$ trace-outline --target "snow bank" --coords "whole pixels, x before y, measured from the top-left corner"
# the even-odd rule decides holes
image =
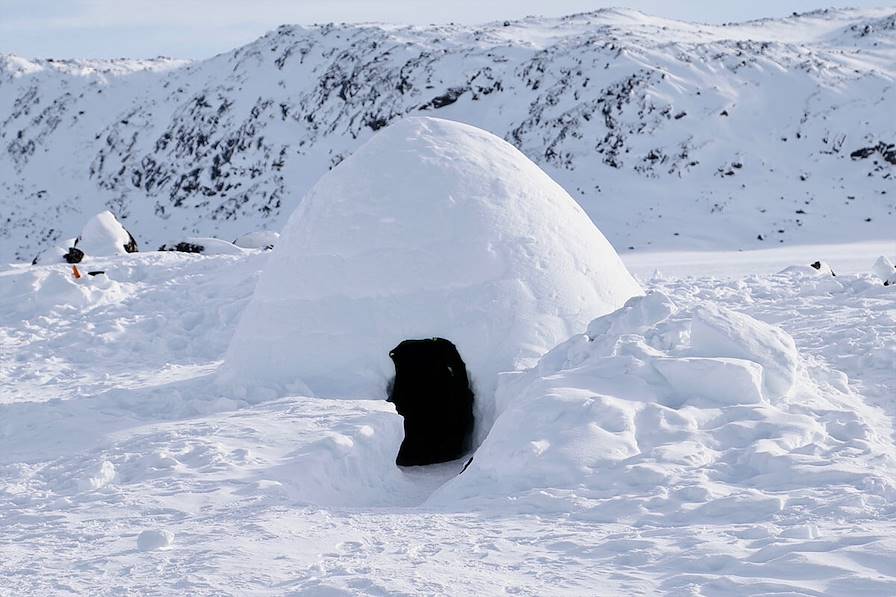
[[[137,250],[136,243],[131,235],[121,224],[109,210],[99,213],[88,220],[75,242],[75,246],[89,256],[103,256],[129,253]]]
[[[267,249],[276,245],[280,237],[279,233],[266,230],[263,230],[245,234],[235,239],[233,244],[241,248],[248,249]]]
[[[26,270],[0,273],[0,301],[7,306],[8,311],[26,319],[45,314],[54,310],[63,310],[84,311],[99,306],[124,301],[130,292],[128,286],[112,280],[106,275],[89,276],[88,268],[80,267],[81,279],[74,278],[70,265],[60,264]]]
[[[608,242],[569,195],[517,149],[489,133],[464,124],[429,118],[408,118],[385,129],[319,181],[291,217],[273,253],[235,335],[222,368],[222,381],[307,391],[326,397],[383,397],[387,379],[394,372],[387,353],[403,339],[442,336],[456,344],[474,380],[480,405],[492,394],[498,372],[533,364],[539,356],[595,316],[610,312],[641,291]]]
[[[791,337],[780,329],[739,313],[705,303],[683,310],[661,292],[631,299],[622,310],[592,321],[586,334],[578,334],[545,355],[534,369],[501,375],[497,396],[500,414],[469,469],[434,493],[429,503],[448,506],[512,502],[545,511],[577,512],[590,518],[608,521],[708,521],[751,522],[765,520],[788,507],[791,490],[812,488],[839,496],[870,494],[859,499],[884,502],[895,497],[892,445],[872,429],[869,412],[843,381],[833,385],[807,373]],[[794,499],[793,507],[839,507],[819,498]]]

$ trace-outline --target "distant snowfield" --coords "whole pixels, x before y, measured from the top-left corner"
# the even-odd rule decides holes
[[[421,471],[401,471],[392,464],[401,436],[401,419],[384,400],[333,400],[264,394],[226,395],[211,382],[269,253],[203,256],[171,253],[143,253],[87,260],[81,271],[105,270],[107,275],[73,281],[67,265],[7,266],[0,274],[0,593],[15,595],[148,593],[189,594],[353,594],[892,595],[896,586],[896,405],[896,291],[868,273],[877,254],[895,254],[890,242],[737,253],[625,255],[649,295],[589,326],[594,342],[573,339],[513,382],[532,416],[519,418],[518,433],[564,428],[573,432],[489,444],[459,478],[460,462]],[[550,423],[551,404],[579,405],[582,414],[558,427]],[[812,259],[831,263],[837,278],[802,270],[774,272]],[[725,334],[739,335],[744,354],[734,355]],[[590,468],[542,468],[550,463],[590,463]],[[795,385],[784,400],[776,397],[789,380]],[[485,467],[501,454],[507,468]]]
[[[793,264],[809,264],[820,260],[830,264],[835,273],[860,273],[869,271],[869,266],[879,255],[896,255],[896,240],[853,243],[803,245],[756,250],[736,251],[676,251],[620,253],[628,270],[641,277],[652,277],[658,270],[661,274],[679,276],[742,276],[752,274],[769,274],[776,273]]]
[[[531,18],[473,26],[443,25],[403,27],[385,24],[283,26],[246,45],[203,61],[35,59],[0,54],[0,261],[31,261],[37,252],[76,234],[88,217],[109,208],[145,249],[185,237],[217,237],[228,241],[260,228],[279,232],[310,186],[385,126],[411,115],[429,115],[475,125],[513,144],[569,192],[619,251],[731,250],[889,239],[896,223],[896,87],[896,11],[892,6],[875,9],[827,9],[724,26],[681,22],[623,9],[606,9],[559,18]]]

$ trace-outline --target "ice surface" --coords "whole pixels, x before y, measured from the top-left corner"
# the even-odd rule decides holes
[[[387,352],[404,339],[440,336],[455,342],[475,385],[480,414],[487,422],[497,373],[534,363],[540,355],[595,316],[610,312],[641,291],[607,241],[568,194],[509,143],[468,125],[430,118],[407,118],[379,132],[372,140],[322,178],[291,217],[238,328],[227,355],[222,376],[226,384],[271,386],[281,392],[288,388],[308,388],[317,395],[329,397],[383,397],[392,366]]]

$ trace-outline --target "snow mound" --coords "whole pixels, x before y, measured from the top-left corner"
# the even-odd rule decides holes
[[[94,473],[86,477],[79,480],[78,486],[81,491],[91,491],[101,489],[112,483],[115,478],[116,472],[114,464],[108,461],[103,461]]]
[[[244,253],[243,249],[233,243],[211,237],[189,237],[181,241],[171,241],[160,246],[159,251],[172,251],[190,253],[200,253],[206,255],[240,255]]]
[[[81,271],[81,278],[75,279],[69,265],[37,267],[20,273],[15,271],[0,274],[0,301],[7,306],[8,312],[18,314],[26,319],[58,310],[86,311],[98,306],[116,303],[126,299],[130,288],[104,275],[89,276],[85,267]]]
[[[64,263],[67,262],[66,257],[71,251],[77,239],[73,238],[65,241],[61,244],[46,249],[37,254],[32,261],[32,265],[40,265]]]
[[[872,267],[872,273],[883,281],[887,285],[892,285],[896,284],[896,267],[888,257],[884,256],[880,256],[875,262]]]
[[[809,265],[793,265],[786,268],[778,273],[785,274],[799,274],[821,276],[836,276],[836,275],[832,268],[827,262],[821,261],[816,261]]]
[[[276,245],[280,237],[279,233],[267,230],[263,230],[242,235],[235,240],[233,244],[241,248],[248,249],[267,249]]]
[[[136,243],[133,237],[115,217],[110,211],[106,210],[95,215],[84,226],[74,245],[88,256],[104,256],[130,253],[137,250]]]
[[[172,545],[174,538],[174,534],[166,530],[145,530],[140,533],[137,539],[137,546],[140,551],[148,551],[158,549],[166,548]]]
[[[814,374],[801,360],[791,337],[779,328],[705,302],[683,310],[661,292],[631,299],[622,310],[593,321],[585,334],[578,334],[545,355],[537,366],[527,371],[502,374],[497,394],[498,418],[467,471],[435,492],[429,502],[446,506],[513,502],[543,509],[577,513],[592,519],[617,522],[696,523],[703,521],[755,522],[786,514],[788,508],[846,510],[856,502],[884,504],[895,497],[893,445],[868,423],[876,416],[850,391],[842,373]],[[802,499],[813,487],[816,497]]]
[[[445,337],[456,344],[471,373],[481,408],[493,393],[498,372],[534,364],[539,356],[595,317],[612,311],[641,290],[607,241],[569,194],[509,143],[470,125],[430,118],[408,118],[386,128],[320,180],[290,218],[236,332],[222,368],[222,381],[314,392],[321,397],[382,397],[393,370],[387,352],[405,338]]]

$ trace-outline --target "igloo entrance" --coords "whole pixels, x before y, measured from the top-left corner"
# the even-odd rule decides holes
[[[464,362],[454,344],[442,338],[404,340],[388,354],[395,366],[395,376],[390,384],[388,400],[394,404],[398,413],[404,418],[405,435],[396,459],[398,466],[414,466],[434,464],[458,459],[470,451],[474,424],[473,406],[474,395]]]

